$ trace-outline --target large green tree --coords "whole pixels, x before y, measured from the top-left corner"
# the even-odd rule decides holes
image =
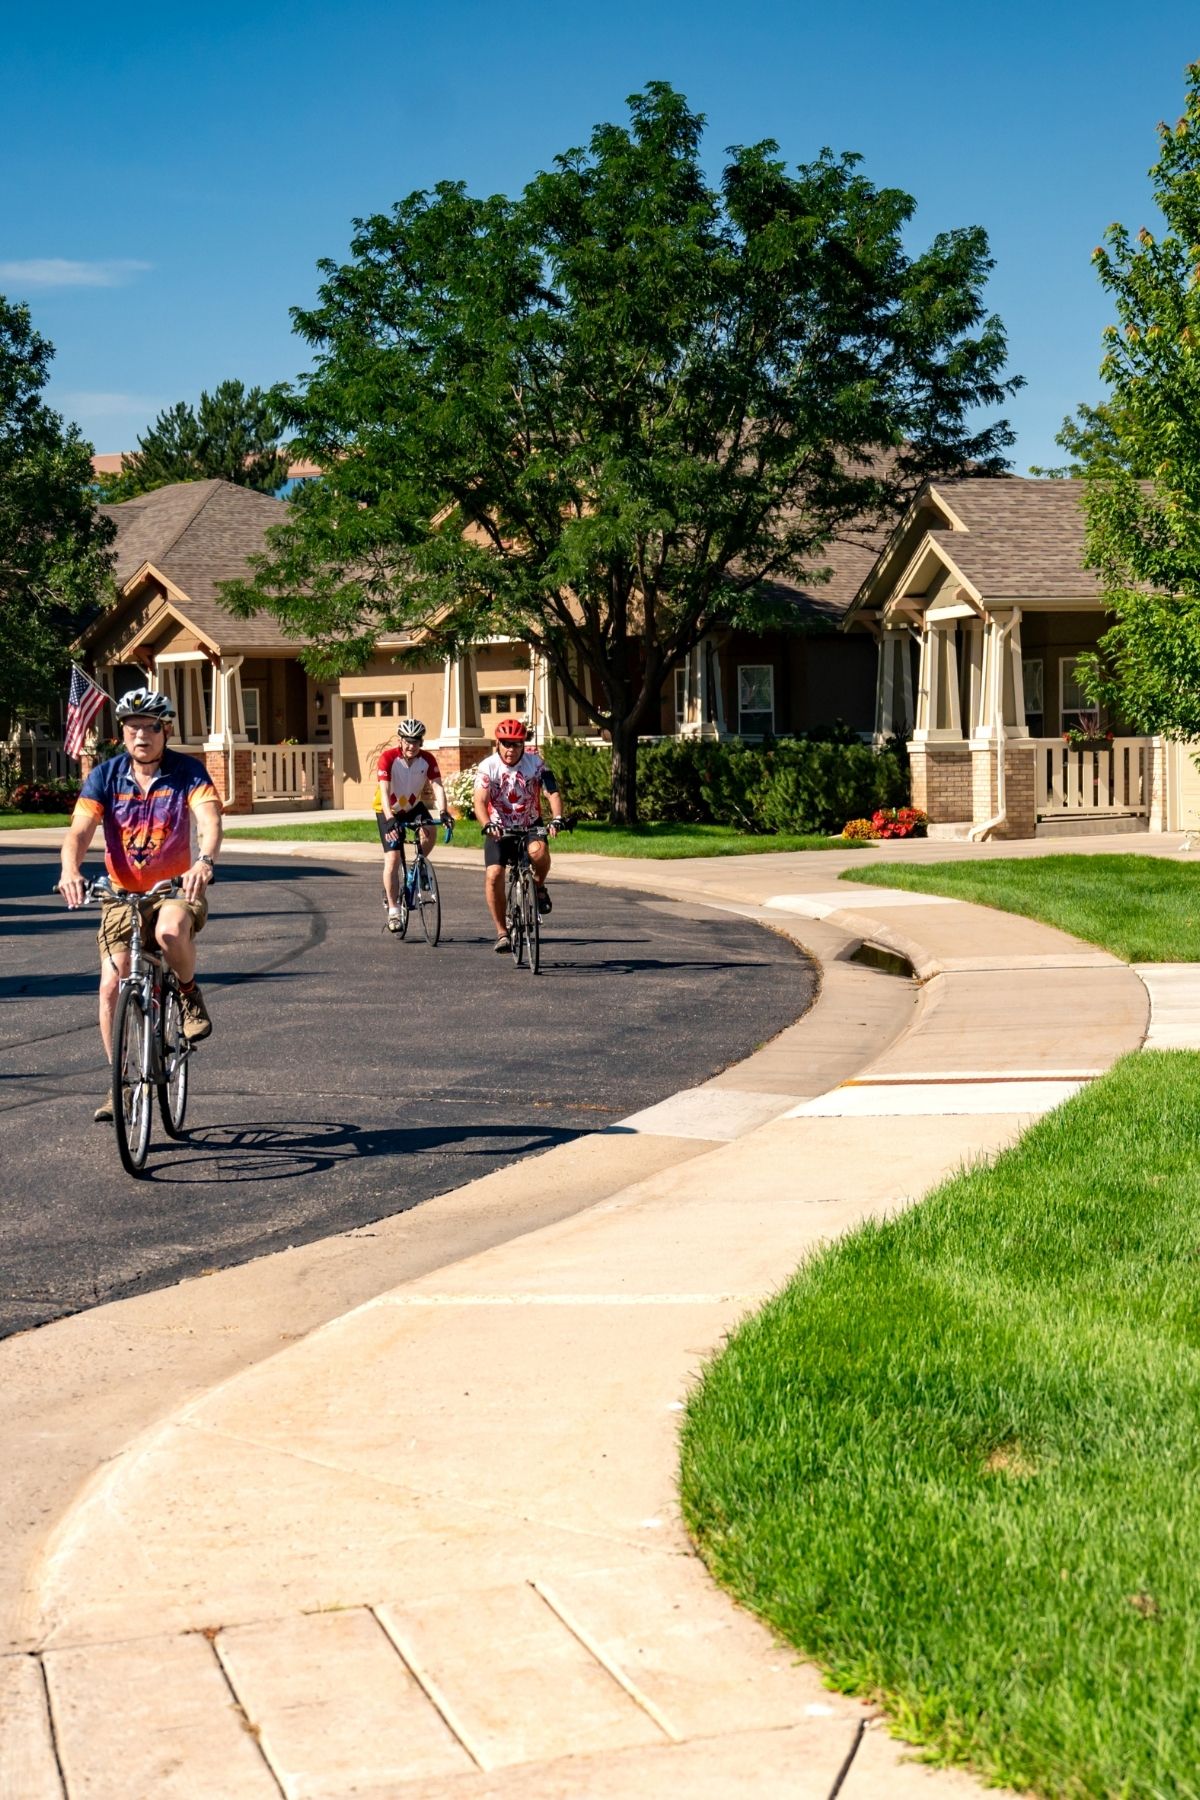
[[[228,595],[242,609],[265,604],[310,645],[308,665],[322,674],[362,664],[382,631],[422,625],[448,653],[493,632],[527,640],[613,745],[613,818],[636,819],[636,735],[656,728],[661,685],[705,633],[718,625],[788,623],[795,611],[771,596],[773,582],[823,579],[826,549],[837,536],[891,515],[923,477],[963,467],[999,472],[1011,434],[1003,420],[969,428],[969,413],[1004,401],[1005,333],[980,300],[990,261],[982,229],[947,232],[914,256],[903,245],[915,207],[908,194],[871,185],[853,157],[828,153],[790,174],[770,141],[731,150],[717,187],[701,166],[702,118],[666,83],[631,97],[629,126],[602,125],[513,198],[477,198],[448,182],[357,224],[349,263],[322,262],[318,305],[292,315],[316,362],[289,404],[296,447],[324,467],[326,479],[302,491],[253,580]]]
[[[42,399],[54,348],[34,329],[28,308],[0,297],[0,742],[7,738],[16,714],[45,706],[65,692],[70,644],[88,614],[109,587],[111,523],[97,513],[91,489],[91,446]]]
[[[1133,237],[1123,226],[1113,225],[1093,257],[1100,280],[1115,304],[1116,322],[1107,327],[1101,372],[1109,390],[1103,410],[1118,423],[1122,455],[1116,459],[1099,443],[1083,457],[1089,563],[1099,571],[1108,603],[1117,617],[1084,675],[1093,696],[1114,706],[1137,729],[1180,737],[1200,736],[1200,62],[1188,70],[1186,110],[1176,125],[1160,125],[1160,156],[1149,173],[1166,229],[1156,234],[1144,228]]]
[[[211,393],[202,392],[197,408],[182,402],[162,411],[117,475],[101,478],[101,491],[107,500],[122,500],[175,482],[217,478],[272,494],[286,479],[289,456],[281,447],[282,413],[277,392],[254,387],[248,389],[238,380],[226,380]]]

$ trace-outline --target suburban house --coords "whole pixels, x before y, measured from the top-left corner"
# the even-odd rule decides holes
[[[909,738],[914,804],[925,809],[934,835],[1013,838],[1119,829],[1161,831],[1200,826],[1200,782],[1189,746],[1131,733],[1120,719],[1099,716],[1077,684],[1077,660],[1096,644],[1109,622],[1095,575],[1084,566],[1083,482],[971,477],[927,484],[919,491],[847,611],[846,630],[871,632],[878,645],[875,731],[879,739],[898,733]]]
[[[266,530],[287,516],[283,502],[221,480],[175,484],[106,508],[116,523],[116,604],[95,620],[78,642],[80,656],[113,696],[148,681],[170,694],[178,711],[177,740],[205,758],[230,812],[324,804],[354,808],[371,804],[375,759],[406,712],[427,720],[430,741],[447,773],[471,765],[488,752],[494,720],[510,712],[528,717],[540,742],[567,735],[590,739],[596,730],[526,644],[513,640],[490,641],[458,661],[420,660],[420,636],[409,633],[383,639],[365,671],[326,682],[312,678],[272,614],[236,619],[218,599],[218,583],[245,574],[248,558],[265,547]],[[808,591],[781,585],[777,595],[797,609],[801,632],[715,632],[701,643],[662,693],[657,735],[761,737],[841,722],[870,735],[875,649],[867,632],[849,636],[837,629],[875,558],[870,544],[844,544],[832,552],[833,579]]]

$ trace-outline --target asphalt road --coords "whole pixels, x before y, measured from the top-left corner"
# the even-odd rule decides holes
[[[58,862],[50,852],[0,849],[0,1112],[3,1116],[3,1206],[0,1212],[0,1337],[106,1301],[394,1215],[508,1162],[601,1127],[737,1061],[804,1012],[814,993],[814,970],[789,941],[737,917],[560,881],[544,937],[544,973],[535,979],[492,952],[479,872],[442,868],[444,936],[438,949],[384,934],[375,866],[227,858],[201,945],[200,973],[216,1029],[193,1061],[187,1140],[173,1146],[157,1128],[143,1180],[123,1175],[110,1129],[90,1120],[108,1081],[95,1022],[95,913],[70,914],[50,893]]]

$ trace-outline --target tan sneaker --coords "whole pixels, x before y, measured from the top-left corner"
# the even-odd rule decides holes
[[[112,1122],[114,1117],[111,1096],[102,1101],[96,1108],[93,1115],[94,1122]]]
[[[212,1030],[212,1023],[205,1006],[199,986],[194,986],[190,993],[180,992],[184,1037],[191,1043],[196,1043],[208,1037]]]

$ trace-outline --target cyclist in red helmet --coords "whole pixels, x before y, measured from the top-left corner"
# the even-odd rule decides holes
[[[511,716],[498,722],[494,732],[495,750],[476,770],[474,793],[475,816],[484,833],[485,897],[497,934],[495,949],[499,953],[510,949],[505,917],[504,868],[515,859],[516,845],[501,835],[508,830],[527,829],[540,823],[542,794],[546,794],[551,809],[550,835],[555,836],[564,814],[554,776],[538,753],[529,747],[529,733],[523,721]],[[536,879],[538,912],[545,914],[551,912],[551,899],[545,885],[551,861],[547,843],[534,839],[527,848]]]

